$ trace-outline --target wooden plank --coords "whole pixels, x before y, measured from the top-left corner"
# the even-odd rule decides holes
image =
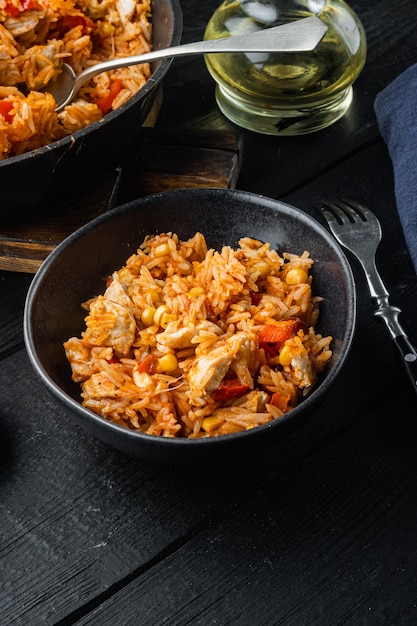
[[[0,243],[0,267],[4,270],[17,271],[35,273],[50,252],[56,247],[56,243],[34,242],[16,239],[9,240],[5,238]]]
[[[315,623],[308,618],[317,616],[313,580],[322,592],[328,584],[330,599],[338,598],[337,571],[344,572],[343,582],[354,576],[356,561],[362,554],[349,555],[349,535],[356,527],[359,545],[383,556],[395,569],[404,566],[408,579],[412,537],[406,539],[393,557],[389,552],[396,536],[392,528],[394,518],[399,532],[404,533],[417,508],[412,481],[404,481],[397,491],[403,465],[412,476],[416,472],[415,410],[389,347],[390,340],[384,327],[373,319],[373,305],[358,272],[358,327],[353,349],[341,378],[308,423],[279,445],[230,469],[190,470],[158,467],[126,456],[99,443],[74,425],[40,385],[21,350],[0,361],[0,378],[2,386],[2,432],[5,443],[3,497],[0,507],[0,524],[6,539],[0,547],[0,560],[8,576],[0,594],[4,622],[29,623],[83,623],[83,619],[102,624],[119,612],[117,623],[154,623],[159,621],[209,623],[216,616],[248,615],[253,622],[261,585],[271,592],[276,585],[279,602],[267,605],[266,624],[275,610],[277,617],[288,618],[285,588],[294,599],[297,584],[303,596],[295,614],[301,623]],[[343,166],[307,186],[298,201],[308,204],[314,189],[337,189],[348,170]],[[362,158],[384,174],[389,161],[379,160],[375,146],[351,163],[360,170]],[[371,171],[370,177],[384,220],[389,218],[389,200]],[[415,301],[416,289],[396,290],[397,304]],[[394,213],[386,256],[393,257],[390,247],[400,240]],[[395,495],[392,512],[383,510],[382,488]],[[357,199],[368,186],[359,177],[350,189]],[[368,585],[376,559],[368,560],[361,581]],[[328,552],[325,570],[316,552],[321,545]],[[403,525],[396,511],[406,506],[411,507]],[[410,605],[383,605],[395,615]],[[384,585],[383,568],[375,573],[375,585]],[[366,599],[365,586],[358,593],[359,607]],[[349,605],[343,596],[339,606],[343,616]],[[381,524],[378,534],[370,531],[378,518]],[[399,573],[393,580],[396,590],[402,580]],[[351,505],[354,524],[346,519]],[[246,596],[249,579],[255,587]],[[385,550],[382,533],[389,533]],[[404,434],[401,446],[395,441]],[[367,514],[359,515],[364,504]],[[403,273],[408,268],[402,259]]]
[[[143,139],[126,154],[123,163],[103,173],[99,181],[95,180],[80,192],[76,198],[59,206],[33,216],[8,221],[0,224],[0,269],[35,273],[43,261],[59,242],[80,226],[118,204],[153,193],[191,187],[235,187],[241,163],[239,132],[193,131],[177,131],[169,129],[147,127],[141,130]]]
[[[417,473],[415,449],[417,442],[416,428],[405,427],[393,446],[384,431],[380,417],[381,400],[372,408],[367,407],[367,416],[337,439],[332,439],[297,464],[278,474],[268,461],[261,461],[252,480],[238,474],[231,485],[229,503],[212,517],[207,528],[197,530],[189,541],[139,575],[77,622],[77,626],[139,623],[144,626],[159,624],[335,624],[413,624],[416,618],[415,596],[417,591],[415,525],[416,503],[413,481],[400,481],[405,464],[410,476]],[[241,480],[245,480],[245,486],[236,485]]]

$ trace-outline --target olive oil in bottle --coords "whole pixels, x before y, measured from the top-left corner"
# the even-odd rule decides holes
[[[249,33],[313,15],[321,19],[328,27],[326,34],[315,50],[307,52],[206,54],[205,59],[208,70],[216,82],[216,100],[221,111],[233,122],[243,127],[266,134],[291,135],[313,132],[333,123],[345,114],[352,101],[352,85],[362,69],[366,58],[366,36],[359,18],[343,0],[225,0],[214,13],[206,28],[205,39],[214,39],[227,36]]]

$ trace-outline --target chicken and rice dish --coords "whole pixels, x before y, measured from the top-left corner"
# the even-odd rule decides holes
[[[41,147],[73,133],[100,119],[108,112],[121,106],[144,85],[150,76],[150,64],[145,64],[117,69],[96,76],[81,88],[75,100],[59,113],[55,112],[56,103],[47,86],[60,74],[63,62],[72,66],[76,74],[96,63],[113,58],[150,52],[152,43],[151,14],[151,0],[0,0],[0,160]]]
[[[265,243],[249,238],[242,238],[236,250],[226,245],[219,251],[208,249],[204,236],[198,232],[188,241],[181,241],[175,233],[148,236],[122,268],[108,277],[104,293],[94,297],[83,305],[86,310],[85,327],[80,337],[72,337],[63,344],[71,367],[73,380],[80,384],[83,406],[119,425],[148,434],[169,437],[203,438],[244,431],[281,417],[296,406],[298,401],[312,389],[331,356],[331,336],[324,337],[315,332],[321,297],[312,295],[311,259],[307,250],[299,256],[286,252],[281,255]]]

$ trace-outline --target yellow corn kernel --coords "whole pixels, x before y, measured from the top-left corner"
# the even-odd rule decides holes
[[[289,270],[286,276],[285,280],[288,285],[296,285],[301,284],[307,282],[308,276],[307,272],[301,268],[294,268]]]
[[[198,286],[190,289],[189,293],[188,291],[188,295],[190,298],[194,298],[204,294],[205,292],[203,288]]]
[[[156,310],[153,306],[149,306],[144,309],[142,313],[141,318],[142,323],[146,326],[150,326],[152,325],[154,321],[154,317]]]
[[[172,314],[165,312],[161,315],[161,318],[159,324],[163,329],[166,329],[169,323],[173,321],[177,320],[177,316],[174,314]]]
[[[115,27],[111,24],[108,22],[103,22],[101,25],[101,31],[103,35],[109,36],[113,34],[115,30]]]
[[[291,356],[291,351],[290,347],[286,344],[284,344],[279,353],[279,363],[283,366],[285,366],[290,365],[292,357]]]
[[[157,370],[159,373],[163,373],[170,372],[176,370],[178,366],[178,362],[176,356],[171,353],[167,353],[158,359]]]
[[[214,416],[211,417],[207,417],[203,419],[202,424],[202,428],[206,433],[210,434],[218,427],[222,425],[223,422],[224,421]]]
[[[162,243],[155,247],[154,252],[154,256],[159,258],[160,257],[164,256],[169,255],[170,251],[169,244],[167,243]]]
[[[154,318],[153,322],[159,326],[163,315],[164,313],[168,313],[169,311],[168,307],[165,305],[162,305],[158,306],[154,314]]]

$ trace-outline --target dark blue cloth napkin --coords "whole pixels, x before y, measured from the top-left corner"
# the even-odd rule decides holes
[[[393,166],[396,203],[405,238],[416,271],[417,273],[417,64],[407,69],[382,91],[377,95],[374,105],[380,131],[386,143]]]

